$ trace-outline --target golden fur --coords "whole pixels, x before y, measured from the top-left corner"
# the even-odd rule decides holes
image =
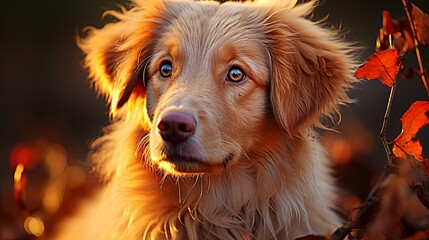
[[[314,127],[321,127],[320,119],[338,111],[338,106],[349,101],[346,92],[353,82],[352,71],[354,61],[350,45],[339,39],[338,33],[306,18],[315,7],[315,2],[299,4],[292,0],[228,3],[183,1],[135,0],[131,10],[120,12],[106,12],[119,20],[100,29],[90,28],[87,37],[78,42],[85,55],[85,62],[96,89],[106,97],[111,105],[113,122],[104,135],[95,142],[92,156],[98,173],[107,181],[103,191],[95,202],[87,205],[80,216],[68,222],[56,239],[290,239],[309,234],[329,234],[341,223],[334,212],[336,194],[329,168],[329,163],[314,131]],[[161,115],[169,111],[187,112],[197,120],[197,128],[194,134],[186,143],[183,154],[199,161],[170,161],[165,159],[164,142],[157,128]],[[246,74],[246,79],[240,82],[229,82],[226,77],[231,66],[239,66]],[[172,76],[163,80],[158,73],[160,65],[166,59],[173,63]]]

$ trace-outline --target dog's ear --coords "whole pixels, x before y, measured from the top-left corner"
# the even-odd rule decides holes
[[[350,101],[346,93],[354,79],[352,75],[354,64],[353,56],[350,45],[338,39],[336,31],[322,28],[319,24],[304,18],[314,10],[314,2],[293,6],[287,6],[279,10],[277,5],[267,13],[266,24],[266,33],[267,45],[271,61],[271,99],[273,111],[277,121],[290,135],[302,134],[302,129],[311,124],[320,126],[320,118],[325,115],[329,116],[338,111],[338,105]]]
[[[153,45],[156,37],[155,33],[163,22],[164,18],[163,14],[165,6],[159,1],[149,1],[145,6],[135,6],[130,11],[122,10],[122,12],[108,11],[103,15],[110,15],[118,19],[116,22],[110,23],[99,29],[92,27],[87,27],[87,33],[85,38],[78,38],[78,45],[85,54],[84,65],[89,71],[89,76],[97,92],[105,96],[113,114],[127,102],[134,92],[143,98],[145,93],[144,84],[144,77],[145,69],[152,53]]]

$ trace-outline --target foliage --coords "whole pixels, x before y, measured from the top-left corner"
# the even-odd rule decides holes
[[[401,118],[402,132],[391,142],[387,141],[386,132],[387,124],[395,92],[398,72],[404,78],[410,78],[416,73],[421,79],[424,87],[429,96],[428,69],[424,67],[420,52],[420,47],[429,45],[429,16],[408,0],[401,0],[407,17],[399,19],[392,19],[388,11],[382,12],[383,26],[379,32],[376,43],[376,53],[369,57],[367,61],[355,71],[355,77],[369,80],[378,79],[391,89],[381,130],[379,136],[385,149],[388,160],[382,174],[365,201],[347,224],[339,228],[330,236],[318,236],[310,235],[299,238],[300,240],[323,239],[396,239],[407,237],[411,239],[429,239],[429,229],[427,223],[414,227],[418,230],[408,236],[403,236],[401,220],[412,215],[418,219],[417,209],[422,205],[429,210],[429,160],[422,156],[422,146],[417,136],[420,129],[429,124],[429,101],[415,101]],[[403,65],[403,59],[405,54],[415,51],[419,70]],[[418,220],[414,222],[425,222]]]
[[[388,11],[383,11],[383,26],[380,30],[376,43],[378,52],[373,55],[360,67],[355,71],[355,77],[369,80],[378,79],[385,85],[391,88],[390,94],[382,127],[379,135],[385,149],[388,160],[382,174],[364,203],[359,209],[358,213],[345,225],[337,229],[331,237],[333,239],[386,239],[403,237],[401,230],[401,221],[408,211],[412,211],[413,204],[422,205],[429,209],[429,161],[422,156],[422,147],[420,142],[416,137],[420,129],[429,123],[429,101],[416,101],[401,118],[402,132],[391,142],[387,141],[386,132],[387,124],[396,87],[397,76],[400,70],[406,69],[402,61],[404,55],[412,51],[416,53],[419,69],[411,71],[419,75],[426,90],[429,95],[427,69],[423,65],[420,53],[420,46],[429,45],[429,16],[407,0],[402,0],[403,5],[408,18],[392,19]],[[429,238],[429,231],[426,226],[415,226],[426,228],[416,232],[414,236],[410,236],[411,239],[422,239]],[[401,74],[410,77],[411,75]]]

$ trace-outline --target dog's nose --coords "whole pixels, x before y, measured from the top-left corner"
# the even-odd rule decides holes
[[[161,136],[164,140],[169,142],[176,143],[184,142],[190,138],[194,133],[196,129],[196,121],[194,117],[188,113],[176,111],[172,111],[164,114],[159,122],[157,126]]]

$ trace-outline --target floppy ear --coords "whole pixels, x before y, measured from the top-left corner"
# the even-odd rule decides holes
[[[107,24],[99,30],[93,27],[87,27],[87,37],[78,39],[78,45],[85,54],[84,65],[89,71],[89,76],[97,91],[105,96],[113,114],[127,102],[133,93],[144,96],[145,92],[144,85],[142,81],[144,70],[151,56],[154,42],[156,37],[155,32],[161,26],[164,7],[161,1],[148,1],[144,7],[138,5],[128,11],[123,10],[123,12],[107,11],[104,15],[110,15],[117,18],[117,22]]]
[[[338,105],[350,101],[346,93],[352,82],[353,76],[354,61],[350,45],[339,40],[336,32],[324,28],[305,18],[314,8],[314,2],[284,7],[279,10],[279,6],[275,6],[267,13],[266,24],[266,32],[267,46],[271,59],[271,99],[273,111],[277,121],[289,135],[295,135],[300,134],[304,128],[310,125],[320,125],[320,119],[323,115],[331,116],[333,112],[338,112]]]

